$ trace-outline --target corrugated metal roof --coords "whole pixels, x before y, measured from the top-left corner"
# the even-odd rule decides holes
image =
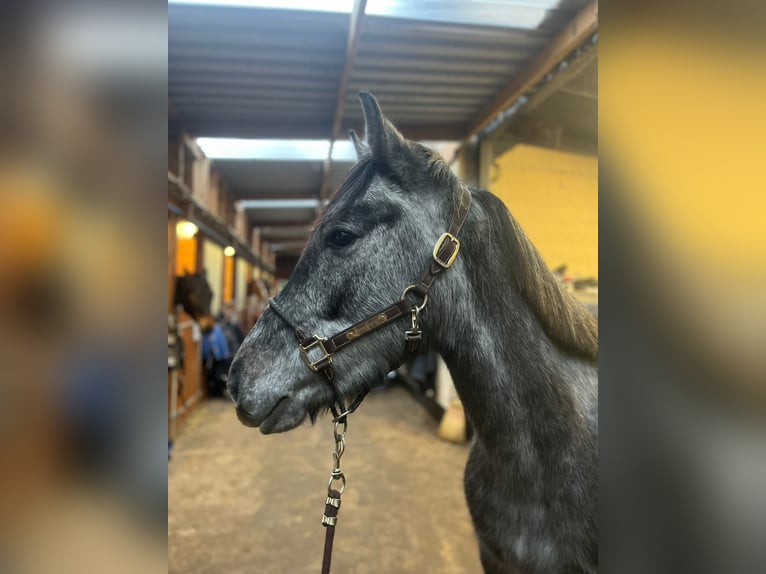
[[[182,125],[196,135],[233,135],[259,137],[285,133],[285,129],[299,122],[312,125],[315,133],[307,137],[327,137],[335,107],[338,86],[345,56],[348,16],[340,14],[211,6],[191,6],[170,4],[168,8],[168,72],[169,94]]]
[[[329,138],[339,83],[344,63],[349,20],[347,14],[217,6],[168,5],[169,33],[169,94],[182,125],[196,135],[208,136]],[[361,114],[355,95],[361,89],[373,90],[387,114],[407,131],[408,126],[441,128],[431,139],[444,139],[445,128],[457,139],[469,123],[523,65],[538,53],[560,27],[554,22],[567,22],[587,0],[565,0],[550,13],[539,29],[525,30],[367,16],[363,19],[358,51],[346,96],[346,125],[357,124]],[[535,5],[534,0],[525,0],[524,4]]]
[[[168,6],[169,61],[168,92],[179,124],[194,136],[330,139],[337,102],[338,89],[345,62],[349,23],[349,14],[272,9],[172,4]],[[587,4],[589,0],[561,0],[537,29],[515,29],[367,15],[363,18],[357,52],[346,91],[341,133],[351,126],[359,131],[364,127],[356,93],[363,89],[373,91],[388,117],[406,134],[419,139],[461,139],[478,115],[528,62]],[[215,160],[215,164],[237,198],[278,197],[317,197],[322,186],[322,162],[283,162],[240,160]],[[273,223],[288,221],[307,223],[311,215],[296,209],[292,217],[286,213],[249,213],[252,222]],[[327,179],[330,190],[340,185],[350,164],[334,162]],[[457,2],[440,3],[410,2],[419,9],[444,10]],[[521,0],[517,3],[535,7],[551,4],[549,0]]]

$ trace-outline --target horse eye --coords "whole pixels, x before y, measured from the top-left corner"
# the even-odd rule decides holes
[[[348,245],[353,242],[357,237],[350,232],[345,230],[335,230],[329,235],[328,239],[328,243],[334,246],[340,247],[344,247]]]

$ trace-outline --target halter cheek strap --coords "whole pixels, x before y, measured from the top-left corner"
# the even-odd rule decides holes
[[[400,299],[391,305],[344,330],[330,337],[323,337],[309,334],[286,315],[274,298],[269,300],[269,308],[293,330],[300,347],[299,351],[302,359],[309,369],[323,375],[332,388],[334,399],[331,408],[335,421],[342,421],[360,405],[367,392],[358,395],[347,409],[333,382],[334,378],[333,359],[335,353],[375,331],[396,321],[409,314],[412,328],[404,333],[408,348],[413,352],[423,336],[419,328],[419,314],[427,303],[429,292],[436,277],[442,272],[452,266],[460,250],[459,234],[470,210],[472,200],[470,191],[463,187],[459,202],[447,231],[437,241],[432,252],[432,259],[425,270],[415,283],[406,287]],[[413,304],[407,295],[411,292],[423,299],[420,305]]]

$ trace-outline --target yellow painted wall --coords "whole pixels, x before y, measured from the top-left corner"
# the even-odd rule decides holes
[[[526,145],[516,145],[496,160],[490,172],[490,190],[503,201],[552,269],[566,263],[567,273],[575,277],[598,277],[598,158],[573,154]]]
[[[177,238],[176,245],[176,262],[175,269],[176,275],[180,276],[189,273],[193,273],[197,271],[197,238]]]
[[[225,258],[222,247],[216,243],[210,240],[205,240],[203,246],[203,254],[204,266],[207,275],[207,279],[213,293],[213,297],[211,303],[211,313],[214,315],[221,311],[223,295],[224,262]]]
[[[223,302],[229,302],[233,300],[235,287],[234,288],[235,276],[235,256],[225,256],[224,268],[223,287]]]
[[[241,311],[246,307],[247,289],[247,285],[250,280],[249,265],[247,261],[241,258],[237,258],[236,271],[236,278],[235,301],[236,309]]]

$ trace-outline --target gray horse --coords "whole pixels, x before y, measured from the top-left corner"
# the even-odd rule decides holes
[[[598,560],[598,510],[597,321],[561,287],[502,202],[486,190],[470,190],[473,204],[459,237],[463,247],[454,265],[436,278],[421,318],[425,344],[442,354],[476,434],[465,474],[465,492],[479,542],[482,563],[486,573],[596,572]],[[365,115],[366,142],[352,136],[360,159],[325,210],[291,278],[279,298],[280,309],[308,331],[329,336],[395,302],[429,262],[433,245],[446,229],[465,187],[440,157],[420,144],[406,140],[384,116],[372,94],[360,93]],[[232,366],[229,384],[241,421],[265,434],[287,431],[328,408],[334,397],[331,386],[302,362],[292,330],[268,307],[241,347]],[[410,322],[403,318],[403,326],[387,325],[334,356],[334,384],[341,397],[352,397],[369,389],[409,357],[402,334]]]

